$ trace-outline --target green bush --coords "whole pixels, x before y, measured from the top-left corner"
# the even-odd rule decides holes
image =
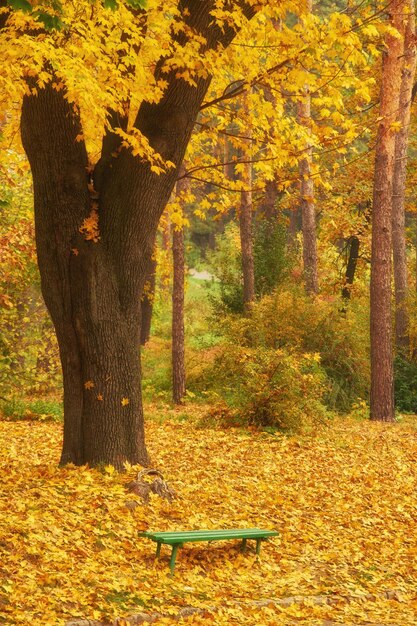
[[[210,271],[215,275],[218,280],[218,292],[214,295],[210,294],[209,299],[212,305],[216,310],[221,309],[225,312],[239,313],[243,313],[243,288],[240,250],[239,229],[237,223],[231,223],[226,226],[224,233],[216,237],[216,250],[209,252],[208,257]]]
[[[258,298],[269,293],[282,282],[288,271],[290,262],[286,247],[286,231],[284,225],[276,220],[259,220],[254,226],[253,248],[255,283],[255,293]],[[217,249],[209,255],[212,271],[219,280],[219,292],[218,297],[212,298],[213,305],[222,309],[226,312],[239,314],[243,312],[243,291],[242,262],[240,249],[239,226],[235,223],[229,223],[223,234],[217,237]]]
[[[226,343],[219,352],[213,365],[210,384],[215,386],[229,410],[223,406],[222,413],[222,422],[283,430],[296,431],[303,430],[324,419],[327,414],[323,402],[326,391],[326,377],[320,365],[318,355],[289,353],[281,349],[274,349],[262,347],[252,348]]]
[[[254,304],[250,317],[224,316],[220,322],[222,334],[227,338],[229,344],[238,346],[243,349],[258,351],[266,350],[279,351],[301,362],[303,355],[317,354],[320,368],[326,377],[326,382],[323,401],[329,409],[347,412],[358,399],[367,399],[370,380],[369,357],[369,324],[366,305],[356,304],[343,313],[340,310],[340,303],[339,299],[311,298],[306,296],[301,288],[287,287],[275,291]]]
[[[255,289],[257,298],[270,293],[284,280],[290,265],[290,260],[287,251],[287,236],[286,227],[281,223],[275,219],[266,220],[264,219],[255,223],[253,253],[254,251]]]
[[[45,400],[41,399],[30,401],[22,400],[17,398],[13,398],[3,402],[1,407],[4,418],[11,421],[27,420],[40,421],[53,421],[58,422],[63,420],[63,407],[60,402],[53,400]]]

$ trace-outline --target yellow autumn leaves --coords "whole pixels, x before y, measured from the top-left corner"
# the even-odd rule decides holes
[[[342,624],[414,624],[417,605],[417,540],[415,535],[417,471],[417,432],[413,423],[392,426],[339,420],[304,437],[282,437],[231,429],[225,431],[196,428],[190,410],[183,410],[189,421],[179,422],[175,412],[164,409],[165,421],[161,423],[159,414],[148,425],[148,438],[153,467],[158,468],[179,496],[171,505],[154,495],[147,507],[137,497],[127,493],[124,486],[139,468],[128,468],[124,476],[108,466],[101,471],[70,466],[58,468],[61,429],[57,424],[0,422],[0,473],[2,484],[0,495],[0,621],[11,625],[54,626],[77,619],[108,620],[144,612],[161,614],[155,624],[259,624],[263,625],[321,624],[326,620]],[[163,547],[161,562],[154,561],[154,544],[137,537],[137,531],[251,527],[275,528],[281,534],[263,547],[260,560],[252,551],[243,556],[233,542],[188,545],[179,551],[175,576],[170,578],[168,564],[169,549]],[[174,620],[184,607],[199,609],[194,615]],[[140,505],[129,509],[125,502],[134,500]]]

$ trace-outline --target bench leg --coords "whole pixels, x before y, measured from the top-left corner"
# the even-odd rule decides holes
[[[156,558],[158,559],[160,557],[161,547],[161,543],[159,542],[157,543]]]
[[[256,554],[259,555],[260,553],[261,546],[262,540],[263,539],[257,539],[256,542]]]
[[[246,552],[247,539],[243,539],[242,542],[241,548],[241,552]]]
[[[174,571],[177,553],[178,549],[180,546],[180,544],[176,544],[172,546],[172,551],[170,561],[170,569],[171,575],[172,575]]]

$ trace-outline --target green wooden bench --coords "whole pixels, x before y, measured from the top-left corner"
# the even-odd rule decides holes
[[[277,531],[265,530],[254,528],[250,529],[220,530],[206,530],[175,532],[144,532],[138,533],[139,537],[145,537],[157,542],[156,557],[160,557],[161,545],[163,544],[172,545],[172,551],[170,561],[170,567],[171,575],[174,571],[176,558],[178,549],[188,542],[200,542],[207,541],[209,542],[223,540],[242,539],[242,552],[245,552],[248,539],[256,540],[256,552],[259,556],[262,541],[279,534]]]

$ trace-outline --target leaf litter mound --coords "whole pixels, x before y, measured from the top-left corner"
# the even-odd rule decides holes
[[[155,624],[259,624],[263,626],[299,624],[415,624],[417,611],[417,430],[412,423],[391,425],[338,420],[306,437],[249,433],[236,429],[195,429],[192,423],[170,420],[161,423],[150,422],[146,429],[152,462],[178,496],[170,502],[151,492],[148,504],[125,487],[142,468],[130,468],[122,475],[110,467],[99,469],[69,466],[57,468],[62,430],[56,423],[0,422],[0,625],[56,626],[79,619],[106,623],[144,613],[154,616]],[[238,543],[187,544],[179,551],[174,578],[169,575],[168,561],[170,549],[163,545],[161,561],[154,561],[155,543],[137,537],[138,531],[254,527],[277,529],[281,535],[264,545],[259,559],[252,551],[241,555]],[[126,505],[136,498],[138,506]]]

